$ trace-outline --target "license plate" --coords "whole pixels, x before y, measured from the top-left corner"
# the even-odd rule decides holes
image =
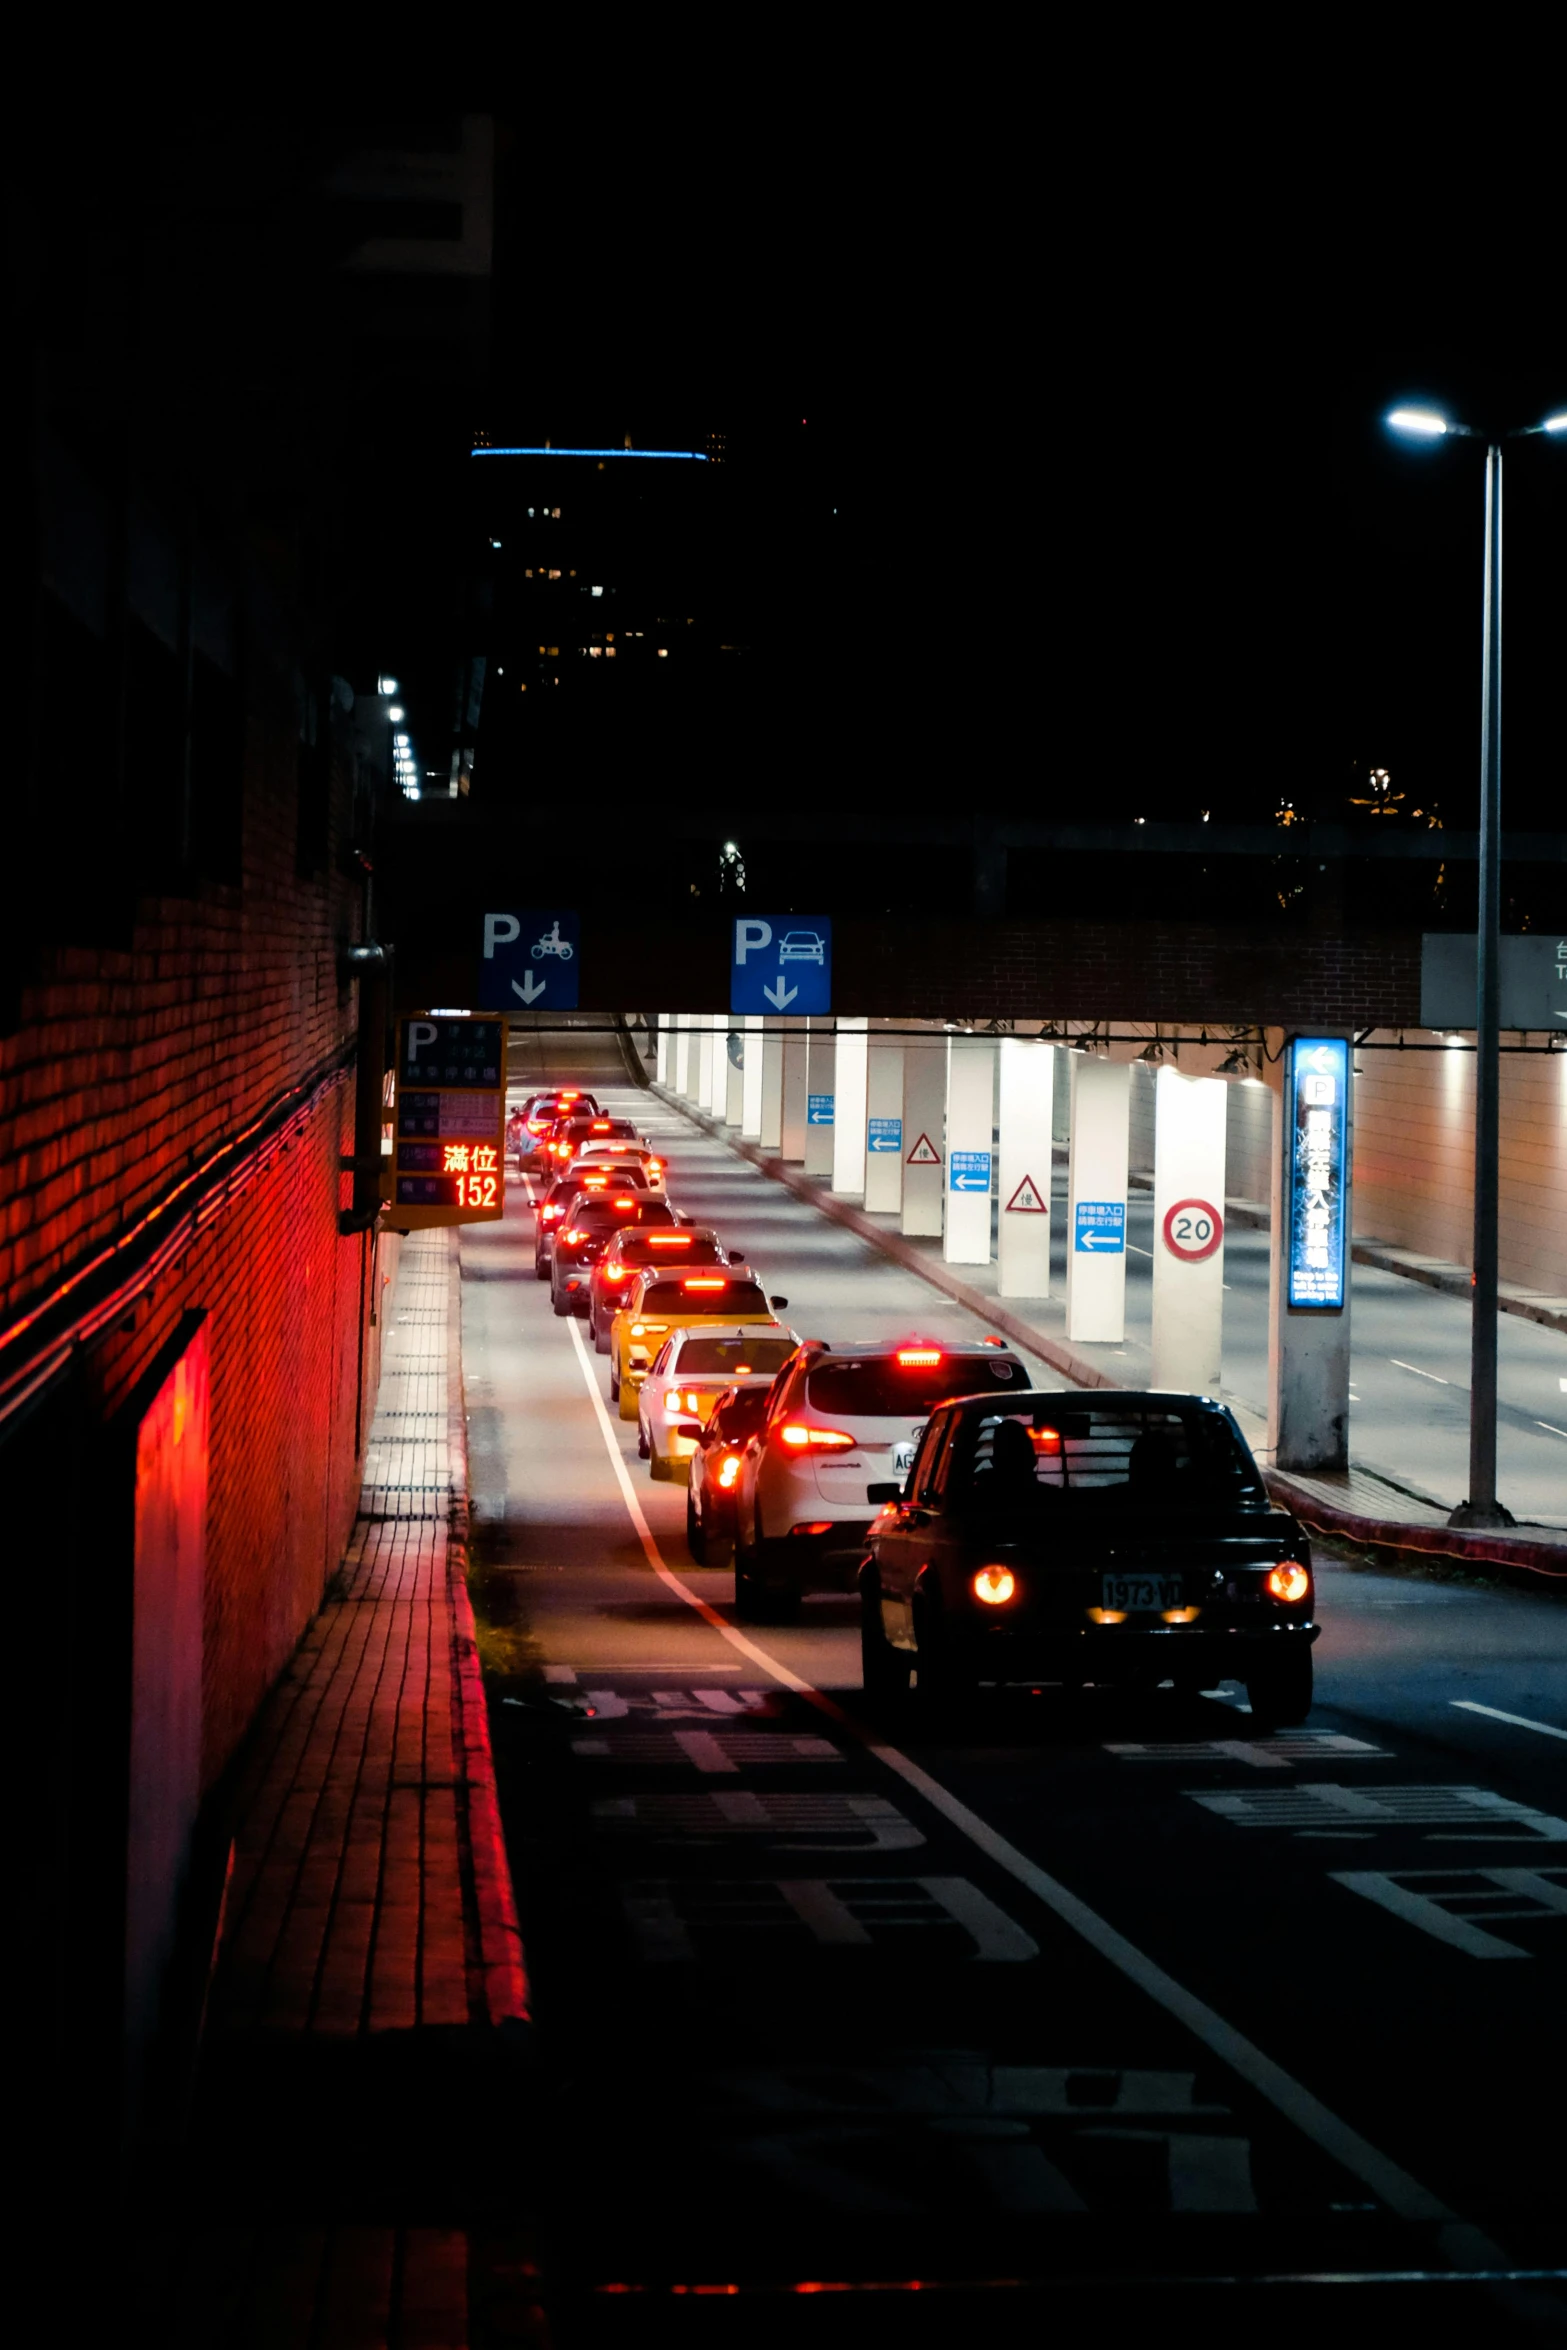
[[[1101,1577],[1101,1604],[1106,1608],[1122,1612],[1162,1612],[1184,1604],[1183,1579],[1178,1575],[1146,1573],[1107,1573]]]

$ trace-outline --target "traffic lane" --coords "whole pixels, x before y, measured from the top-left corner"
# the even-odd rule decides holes
[[[1235,2079],[1141,1992],[1018,1895],[1017,1884],[881,1769],[850,1729],[778,1689],[750,1641],[738,1690],[714,1630],[659,1586],[628,1606],[624,1546],[606,1524],[602,1481],[569,1500],[609,1536],[605,1560],[526,1586],[535,1669],[507,1674],[496,1708],[498,1748],[545,2028],[571,2072],[556,2148],[567,2214],[556,2216],[584,2273],[602,2273],[608,2253],[656,2275],[696,2262],[710,2276],[716,2236],[729,2272],[834,2262],[852,2276],[895,2255],[918,2273],[1020,2262],[1035,2268],[1298,2264],[1304,2216],[1323,2255],[1356,2266],[1411,2257],[1408,2233],[1365,2206],[1363,2187]],[[552,1530],[563,1507],[554,1461],[531,1443],[525,1417],[575,1337],[525,1297],[520,1318],[464,1293],[470,1391],[507,1392],[480,1358],[496,1346],[518,1353],[509,1504]],[[811,1739],[837,1759],[762,1765],[723,1742],[755,1735]],[[591,2177],[592,2242],[572,2239],[568,2215]],[[716,1792],[745,1798],[738,1835],[717,1827]],[[629,1431],[594,1414],[602,1450],[627,1456]],[[660,1654],[625,1653],[629,1617]],[[841,1777],[824,1818],[820,1773]],[[667,1511],[674,1497],[647,1486],[637,1496]]]

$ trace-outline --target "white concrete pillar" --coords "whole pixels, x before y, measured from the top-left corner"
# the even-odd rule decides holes
[[[727,1097],[727,1040],[732,1018],[728,1013],[709,1014],[707,1023],[711,1037],[711,1052],[707,1070],[707,1092],[701,1106],[709,1115],[722,1119]]]
[[[691,1080],[692,1032],[690,1015],[677,1014],[673,1016],[675,1024],[671,1084],[676,1095],[682,1099],[688,1098]]]
[[[943,1255],[948,1263],[989,1264],[992,1252],[992,1196],[996,1053],[991,1039],[955,1034],[948,1037],[946,1118],[947,1192]]]
[[[807,1069],[807,1114],[803,1164],[805,1174],[832,1178],[836,1098],[836,1049],[833,1023],[831,1017],[807,1022],[808,1042]]]
[[[743,1123],[744,1062],[746,1046],[744,1027],[731,1018],[727,1025],[725,1038],[726,1086],[722,1115],[726,1124],[738,1129]]]
[[[713,1034],[708,1018],[699,1014],[693,1036],[691,1055],[691,1079],[687,1093],[695,1107],[705,1111],[710,1093],[713,1055]]]
[[[1151,1385],[1217,1395],[1222,1367],[1225,1162],[1228,1086],[1217,1077],[1186,1077],[1173,1067],[1162,1066],[1156,1075]]]
[[[1003,1296],[1046,1299],[1050,1292],[1051,1204],[1053,1108],[1057,1048],[1033,1038],[1005,1037],[999,1045],[998,1238],[998,1293]]]
[[[758,1141],[762,1131],[764,1058],[763,1020],[760,1015],[745,1015],[744,1020],[742,1087],[740,1126],[742,1139]]]
[[[836,1088],[832,1179],[832,1191],[860,1197],[864,1193],[866,1174],[868,1051],[867,1017],[845,1016],[838,1019],[836,1051]]]
[[[785,1161],[804,1161],[806,1145],[807,1085],[807,1024],[803,1017],[791,1016],[783,1020],[781,1101],[780,1154]]]
[[[946,1037],[942,1031],[934,1030],[905,1038],[904,1065],[902,1232],[907,1237],[938,1237],[943,1233],[946,1171],[945,1119],[946,1097]]]
[[[1292,1040],[1268,1082],[1275,1086],[1270,1299],[1270,1373],[1268,1443],[1274,1467],[1301,1470],[1348,1468],[1350,1457],[1352,1167],[1354,1100],[1352,1040],[1330,1033]]]
[[[757,1139],[765,1152],[782,1154],[784,1088],[784,1038],[776,1022],[770,1022],[758,1045],[761,1067],[761,1101],[760,1128]]]
[[[656,1081],[661,1085],[667,1086],[670,1082],[672,1056],[671,1043],[672,1015],[665,1013],[657,1015],[657,1054],[655,1071]]]
[[[864,1205],[869,1212],[898,1214],[902,1208],[905,1141],[904,1136],[904,1050],[902,1042],[882,1043],[872,1034],[867,1053],[867,1146],[864,1176]]]
[[[1130,1068],[1075,1050],[1069,1052],[1070,1084],[1066,1334],[1067,1339],[1121,1345],[1125,1334],[1125,1257]]]

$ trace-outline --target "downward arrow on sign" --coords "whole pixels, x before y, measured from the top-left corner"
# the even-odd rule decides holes
[[[799,991],[797,987],[789,986],[780,975],[775,985],[771,986],[764,985],[762,992],[765,999],[774,1005],[775,1009],[782,1011],[788,1003],[796,997]]]
[[[528,972],[520,983],[514,978],[511,983],[513,990],[525,1004],[529,1005],[546,992],[547,980]]]

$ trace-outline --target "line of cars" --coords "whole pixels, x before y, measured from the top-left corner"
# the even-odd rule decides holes
[[[585,1134],[540,1206],[540,1248],[549,1248],[557,1312],[586,1314],[609,1365],[609,1390],[655,1480],[687,1483],[687,1543],[698,1565],[734,1567],[736,1614],[747,1621],[787,1618],[809,1592],[858,1593],[864,1686],[872,1696],[895,1698],[917,1672],[922,1699],[1000,1681],[1173,1683],[1191,1691],[1239,1678],[1259,1726],[1298,1725],[1311,1709],[1315,1586],[1306,1530],[1274,1505],[1232,1413],[1215,1399],[1161,1392],[1034,1390],[1024,1363],[997,1335],[961,1344],[918,1337],[854,1346],[801,1339],[779,1319],[788,1299],[767,1294],[753,1269],[629,1172],[646,1138]],[[565,1227],[549,1242],[543,1225],[554,1204]]]

